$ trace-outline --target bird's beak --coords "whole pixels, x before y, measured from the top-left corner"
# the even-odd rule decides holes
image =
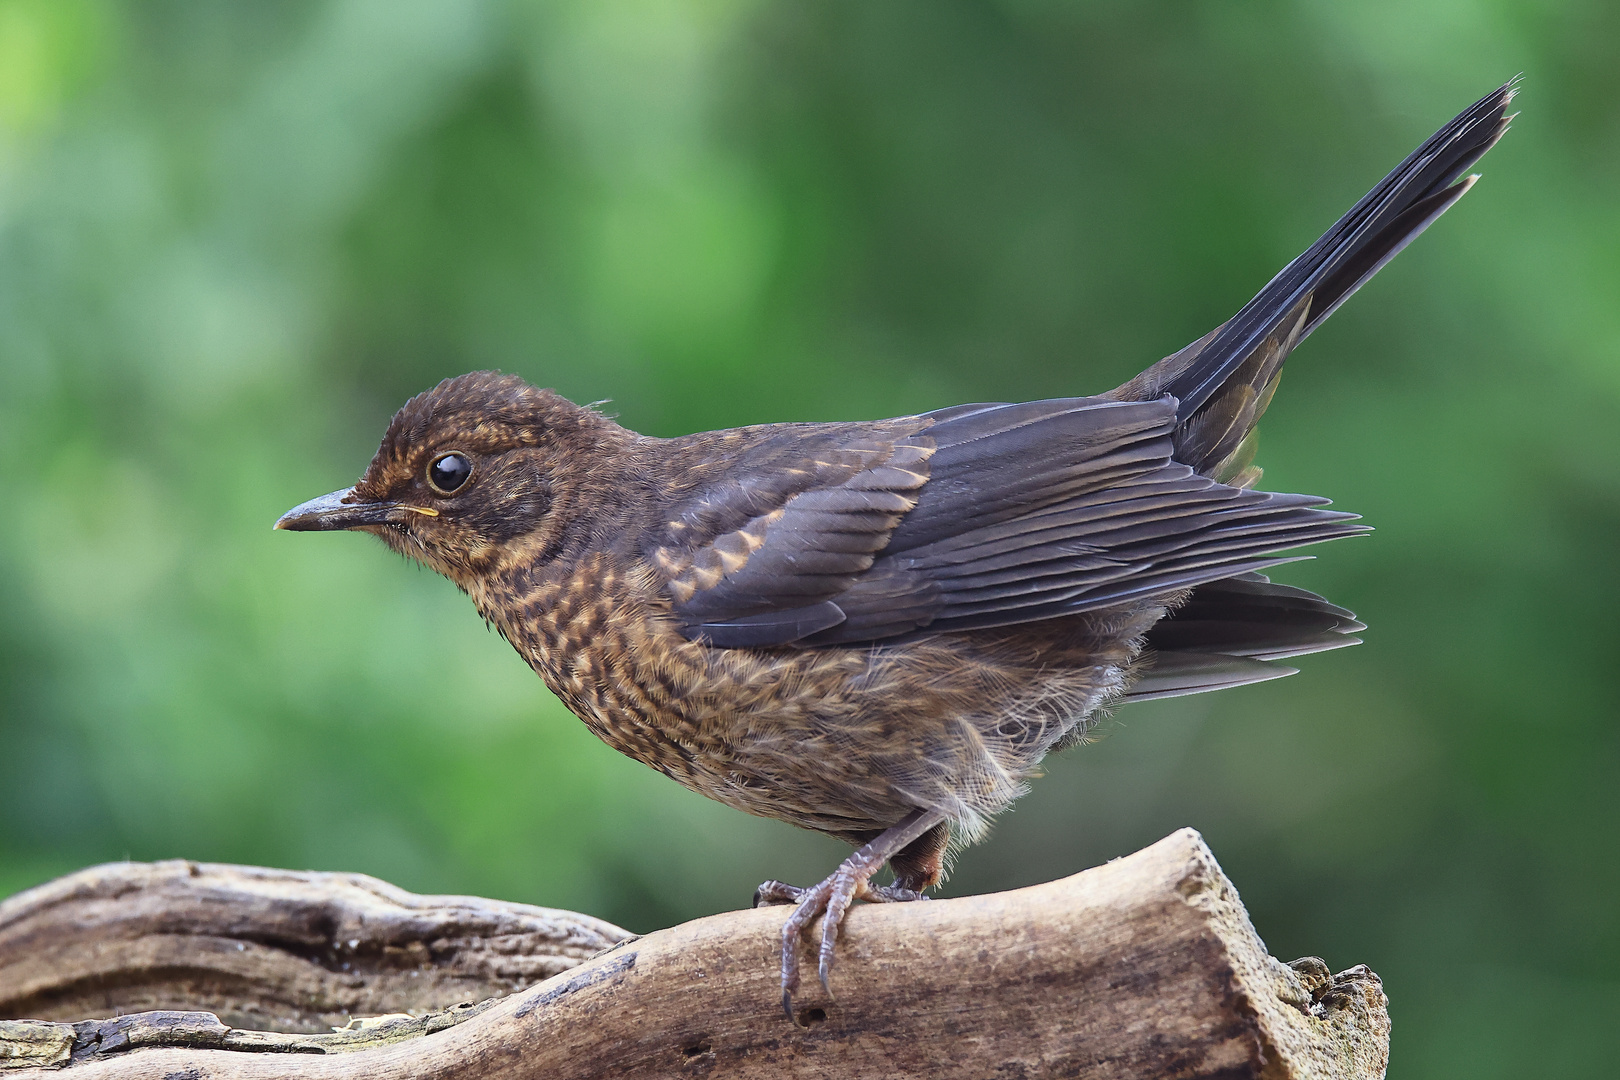
[[[294,507],[279,518],[274,525],[274,529],[296,531],[325,531],[360,528],[387,524],[402,517],[400,504],[390,502],[370,502],[359,500],[352,488],[332,492]]]

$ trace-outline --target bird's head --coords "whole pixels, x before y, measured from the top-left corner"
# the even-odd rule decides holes
[[[506,557],[541,558],[559,543],[569,521],[572,498],[603,448],[631,435],[606,417],[570,402],[551,391],[534,388],[516,376],[477,372],[449,379],[410,400],[394,417],[376,454],[357,485],[313,499],[290,510],[275,523],[275,528],[296,531],[361,530],[379,536],[390,546],[464,586]]]

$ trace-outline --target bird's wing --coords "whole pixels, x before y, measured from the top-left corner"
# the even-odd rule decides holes
[[[709,518],[733,523],[743,516],[729,507],[740,500],[753,499],[747,519],[695,545],[663,547],[652,559],[669,574],[672,599],[689,635],[723,647],[842,644],[1027,622],[1139,601],[1288,560],[1279,551],[1361,531],[1348,515],[1321,510],[1324,499],[1248,491],[1218,483],[1171,459],[1177,404],[1170,398],[1140,403],[1078,397],[1025,403],[961,406],[917,417],[899,437],[875,438],[870,425],[848,427],[865,461],[823,470],[822,484],[772,482],[780,470],[750,471],[756,483],[720,485],[699,500]],[[826,466],[824,446],[809,459]],[[760,503],[764,489],[784,496]]]
[[[844,620],[832,599],[848,590],[871,565],[926,482],[933,441],[911,437],[928,422],[914,417],[877,424],[781,425],[696,437],[702,450],[690,471],[703,474],[694,492],[685,495],[650,547],[649,561],[667,577],[669,593],[689,633],[726,646],[787,644]]]

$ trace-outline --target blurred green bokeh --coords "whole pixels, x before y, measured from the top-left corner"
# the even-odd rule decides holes
[[[1053,878],[1133,850],[1186,823],[1205,832],[1275,954],[1372,965],[1393,997],[1395,1077],[1609,1076],[1620,993],[1620,274],[1620,7],[1607,0],[1191,3],[972,2],[241,0],[0,0],[0,786],[0,896],[96,861],[177,857],[370,872],[417,891],[477,893],[589,911],[641,930],[744,903],[761,878],[820,879],[843,853],[839,844],[712,805],[592,740],[450,585],[360,537],[271,534],[281,510],[356,479],[395,407],[444,376],[483,367],[515,371],[656,435],[766,420],[877,418],[952,404],[1098,392],[1221,321],[1434,127],[1511,74],[1527,72],[1520,122],[1482,165],[1485,181],[1302,349],[1262,430],[1266,487],[1327,494],[1380,529],[1280,575],[1353,608],[1371,625],[1364,647],[1307,659],[1293,680],[1120,712],[1112,738],[1054,760],[1031,796],[960,860],[951,891],[981,891]]]

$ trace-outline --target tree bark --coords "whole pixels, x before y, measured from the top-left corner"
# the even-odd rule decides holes
[[[0,1016],[64,1021],[152,1010],[207,1010],[232,1027],[306,1033],[328,1032],[357,1016],[426,1011],[512,993],[559,973],[631,935],[603,921],[570,912],[476,898],[416,895],[363,874],[297,872],[176,860],[150,864],[122,863],[89,868],[0,902]]]
[[[1314,957],[1284,965],[1267,954],[1229,882],[1196,832],[1183,830],[1134,855],[1049,884],[992,895],[910,904],[857,906],[846,922],[830,998],[810,976],[791,1025],[781,1012],[775,957],[785,909],[740,910],[636,938],[588,917],[468,898],[417,897],[359,875],[317,875],[179,863],[102,867],[76,874],[0,904],[0,1016],[32,1011],[35,1019],[0,1021],[0,1069],[20,1078],[64,1069],[73,1080],[134,1077],[461,1078],[717,1076],[752,1077],[984,1077],[1355,1078],[1383,1076],[1390,1026],[1379,979],[1361,966],[1334,976]],[[91,1004],[153,1001],[185,1008],[60,1024]],[[339,1031],[309,1033],[344,1002],[403,1015],[356,1021]],[[290,1018],[294,1033],[253,1031],[215,1017]],[[506,992],[573,962],[535,987]],[[316,993],[289,1005],[290,986]],[[451,1006],[461,991],[482,1002]]]

